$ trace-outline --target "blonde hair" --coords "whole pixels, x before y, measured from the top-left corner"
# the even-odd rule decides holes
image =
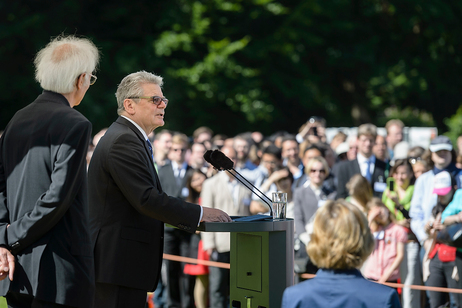
[[[180,144],[185,146],[189,148],[189,140],[187,136],[185,134],[181,133],[177,133],[173,135],[172,140],[172,144]]]
[[[71,35],[67,36],[61,35],[54,39],[38,52],[34,60],[35,68],[35,78],[43,89],[63,94],[71,93],[75,88],[77,78],[84,73],[92,73],[95,69],[99,61],[99,52],[96,46],[90,40],[83,38],[79,38]]]
[[[367,211],[367,203],[372,199],[373,195],[371,186],[365,177],[360,174],[356,174],[347,182],[346,187],[349,191],[349,195],[355,199],[364,209],[364,211]]]
[[[307,252],[314,264],[320,268],[333,269],[348,269],[359,268],[367,258],[374,248],[374,239],[369,228],[367,219],[363,213],[355,206],[350,204],[342,199],[335,201],[327,201],[325,205],[318,209],[314,220],[312,237],[307,247]]]
[[[320,162],[323,166],[323,168],[325,172],[325,177],[326,179],[329,175],[329,167],[327,161],[321,156],[317,156],[319,157],[313,157],[313,158],[309,160],[305,169],[305,173],[309,176],[310,173],[313,165],[316,162]]]
[[[362,135],[368,136],[372,136],[374,139],[375,140],[377,136],[377,128],[375,125],[368,123],[364,124],[363,124],[358,127],[357,136],[358,140]]]

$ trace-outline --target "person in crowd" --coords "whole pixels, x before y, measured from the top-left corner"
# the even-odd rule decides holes
[[[212,150],[218,149],[219,150],[224,146],[225,142],[225,141],[228,137],[226,135],[222,134],[217,134],[215,135],[214,135],[211,141],[212,143]]]
[[[213,132],[209,127],[204,126],[197,128],[193,133],[193,141],[199,143],[203,143],[207,148],[207,150],[210,150],[212,146],[212,142]]]
[[[374,249],[374,239],[369,228],[367,219],[358,208],[342,200],[328,202],[318,210],[314,220],[313,231],[307,250],[309,256],[314,263],[320,268],[315,278],[311,279],[290,287],[283,292],[282,308],[308,307],[319,308],[328,307],[332,308],[381,307],[401,307],[397,292],[393,289],[364,279],[358,269]]]
[[[280,178],[277,176],[272,176],[276,169],[280,167],[282,163],[281,149],[274,145],[270,145],[263,150],[262,155],[261,163],[258,168],[259,174],[258,178],[255,182],[255,186],[263,193],[266,194],[271,200],[271,194],[273,191],[277,191],[277,187],[275,183],[276,179]],[[262,202],[258,196],[254,194],[250,205],[250,210],[252,214],[265,213],[269,211],[268,206]],[[283,170],[279,170],[278,173],[286,172]]]
[[[264,136],[261,132],[257,131],[253,131],[255,132],[251,132],[251,137],[253,141],[256,145],[258,145],[263,141],[264,137]]]
[[[437,241],[436,237],[438,232],[443,230],[446,226],[455,223],[460,223],[460,213],[462,197],[461,190],[457,189],[457,184],[454,178],[447,171],[443,171],[434,176],[434,187],[433,191],[438,197],[437,205],[432,210],[432,217],[425,225],[425,229],[429,236],[432,242],[428,255],[429,262],[423,264],[428,265],[428,278],[424,265],[424,278],[426,286],[455,288],[462,289],[462,282],[459,277],[461,271],[462,259],[462,253],[455,248],[444,244]],[[429,291],[430,308],[447,307],[448,302],[447,293]],[[460,307],[462,303],[462,295],[455,293],[449,293],[450,307]]]
[[[386,142],[388,146],[389,158],[392,159],[394,158],[394,149],[397,144],[403,141],[403,134],[404,124],[401,120],[397,119],[392,119],[387,122],[385,126],[387,133]]]
[[[347,156],[348,160],[354,160],[357,158],[358,148],[358,137],[356,136],[350,136],[348,139],[349,151],[348,149]]]
[[[310,180],[303,185],[295,189],[294,194],[294,205],[295,231],[296,235],[306,244],[301,235],[307,232],[306,227],[320,206],[322,206],[326,201],[335,199],[335,192],[330,192],[323,187],[323,183],[329,174],[329,168],[325,159],[321,156],[317,156],[308,161],[305,171]]]
[[[323,157],[324,159],[325,153],[322,148],[317,145],[319,144],[314,144],[309,146],[304,150],[303,155],[301,160],[303,165],[306,166],[311,159],[315,157]],[[309,179],[308,175],[305,170],[303,175],[296,180],[295,179],[294,185],[294,189],[301,186]]]
[[[346,198],[348,195],[346,184],[354,174],[360,174],[367,179],[368,182],[373,191],[374,196],[381,197],[386,187],[385,179],[386,163],[376,158],[372,151],[377,135],[377,129],[375,125],[369,124],[364,124],[358,127],[358,137],[357,141],[358,145],[358,154],[356,159],[352,161],[342,162],[335,165],[333,172],[338,181],[337,190],[337,196],[340,198]]]
[[[286,176],[283,176],[277,180],[275,182],[277,189],[277,191],[279,191],[287,193],[287,200],[286,217],[289,218],[294,218],[294,205],[293,194],[292,185],[294,181],[293,174],[289,171],[288,167],[281,167],[281,169],[285,169],[288,172]]]
[[[5,297],[9,307],[91,307],[94,290],[94,271],[88,224],[88,211],[86,165],[86,157],[91,134],[91,123],[81,114],[73,108],[81,103],[89,87],[95,83],[96,78],[93,74],[99,61],[99,50],[90,40],[73,36],[59,36],[38,52],[35,58],[35,77],[43,90],[36,100],[16,113],[7,126],[0,140],[0,281],[0,294]]]
[[[189,158],[188,165],[192,168],[196,169],[200,169],[202,172],[207,173],[208,167],[208,166],[203,156],[204,154],[207,150],[204,144],[202,143],[193,143],[191,147],[191,154]]]
[[[168,130],[164,129],[159,132],[155,134],[153,143],[154,155],[154,160],[157,168],[164,166],[168,161],[168,155],[170,151],[172,144],[173,133]]]
[[[419,146],[413,146],[415,147],[411,147],[408,152],[407,155],[408,158],[421,158],[423,155],[425,151],[425,150],[423,147]]]
[[[186,135],[179,133],[175,133],[172,138],[172,144],[168,156],[168,162],[158,169],[158,176],[164,192],[170,196],[185,199],[188,194],[186,183],[187,174],[192,168],[188,164],[185,158],[186,153],[189,147],[189,141]],[[163,281],[167,294],[167,305],[172,306],[193,307],[194,303],[194,277],[184,274],[184,269],[185,263],[180,263],[175,261],[163,260],[167,271],[166,281]],[[192,234],[183,230],[169,226],[164,227],[164,251],[166,254],[179,255],[185,257],[189,256],[191,238]]]
[[[195,307],[200,308],[208,308],[208,294],[209,280],[208,278],[209,270],[207,266],[200,264],[186,264],[184,267],[184,273],[196,277],[194,289],[194,297]],[[197,204],[201,204],[200,199],[200,195],[204,181],[207,179],[206,174],[199,169],[194,169],[188,173],[186,181],[186,187],[188,190],[188,195],[185,201]],[[190,251],[190,255],[189,257],[200,260],[209,260],[209,257],[207,253],[203,248],[203,243],[202,243],[200,234],[197,230],[196,233],[191,236]]]
[[[299,156],[299,145],[297,141],[293,135],[287,135],[283,137],[281,144],[281,153],[283,161],[283,165],[288,167],[293,176],[295,180],[302,176],[304,167],[301,160]]]
[[[250,211],[249,207],[251,198],[251,191],[238,182],[233,176],[226,172],[220,172],[204,182],[201,194],[201,201],[203,206],[224,210],[231,215],[238,216],[246,216],[250,215]],[[216,267],[209,267],[209,281],[210,307],[223,308],[229,307],[229,269],[224,269]],[[230,263],[230,234],[227,232],[202,232],[203,249],[207,251],[211,261]],[[234,162],[236,162],[236,153],[232,147],[224,147],[221,151]]]
[[[338,131],[334,137],[332,139],[330,143],[330,148],[331,146],[332,150],[336,151],[337,147],[341,144],[345,142],[346,142],[348,136],[343,132],[342,131]]]
[[[356,206],[366,215],[368,211],[367,205],[369,201],[373,198],[372,190],[367,179],[359,174],[355,174],[349,181],[346,186],[347,187],[349,196],[345,200]]]
[[[277,131],[270,136],[269,137],[268,139],[276,146],[279,148],[281,148],[282,141],[285,136],[289,134],[288,133],[287,131],[280,130],[282,131]]]
[[[420,177],[423,174],[432,169],[426,160],[420,159],[416,158],[418,159],[409,159],[411,163],[413,171],[414,174],[416,179]]]
[[[250,144],[249,140],[242,135],[238,135],[234,137],[233,142],[233,147],[237,154],[236,171],[240,172],[243,170],[247,170],[251,171],[257,168],[257,166],[252,163],[249,158]]]
[[[407,234],[404,227],[394,223],[392,219],[391,212],[379,198],[374,197],[368,204],[369,209],[368,216],[369,225],[376,241],[375,247],[367,262],[365,270],[365,275],[368,279],[376,281],[380,283],[387,282],[397,283],[399,278],[399,267],[405,255],[405,245],[407,241]]]
[[[386,140],[384,136],[378,135],[377,135],[373,149],[373,152],[377,159],[381,160],[387,163],[390,161],[389,157],[389,153],[388,153]]]
[[[326,142],[326,137],[325,132],[326,122],[324,118],[315,116],[311,116],[309,120],[300,127],[299,132],[296,136],[296,140],[300,143],[306,140],[313,144],[313,143]]]
[[[414,192],[409,213],[411,220],[411,228],[420,243],[422,248],[426,251],[430,250],[431,240],[425,230],[425,225],[432,215],[432,210],[437,203],[437,195],[433,193],[434,179],[437,174],[443,171],[447,171],[456,179],[458,187],[460,188],[462,175],[461,170],[455,166],[455,153],[450,139],[445,136],[440,135],[432,140],[429,147],[431,154],[431,159],[434,164],[433,169],[423,174],[416,179]]]
[[[168,102],[161,90],[162,78],[151,73],[140,71],[128,75],[119,84],[116,94],[118,106],[117,112],[120,116],[110,127],[95,149],[88,173],[89,186],[91,250],[95,258],[96,281],[96,294],[93,307],[145,307],[147,290],[151,291],[157,286],[162,262],[164,222],[188,232],[194,233],[200,222],[232,222],[231,218],[223,211],[186,202],[179,198],[168,196],[163,190],[154,165],[153,154],[148,136],[155,128],[164,125],[165,110]]]
[[[456,162],[456,167],[460,169],[462,169],[462,155],[458,154],[460,155],[457,155]]]
[[[324,152],[324,156],[323,156],[326,160],[328,164],[330,169],[332,169],[336,162],[336,155],[328,143],[322,142],[317,144],[323,151]]]
[[[407,233],[407,243],[405,247],[405,257],[400,267],[401,281],[407,285],[422,285],[422,277],[421,264],[419,256],[420,246],[415,235],[410,228],[410,221],[409,212],[411,201],[414,191],[414,186],[415,178],[413,172],[412,166],[408,159],[396,160],[394,165],[390,172],[391,179],[388,180],[388,183],[394,182],[389,184],[383,195],[382,200],[392,214],[396,224],[403,226]],[[420,308],[421,291],[408,288],[403,289],[402,303],[404,307]]]
[[[413,172],[412,166],[408,159],[401,159],[396,161],[390,172],[391,179],[388,181],[394,183],[388,185],[382,197],[382,200],[391,212],[398,223],[405,227],[410,228],[410,221],[409,212],[411,201],[414,191],[414,186],[415,178]]]
[[[343,161],[347,161],[348,159],[347,154],[350,148],[347,142],[344,142],[336,147],[335,152],[337,156],[336,163]]]

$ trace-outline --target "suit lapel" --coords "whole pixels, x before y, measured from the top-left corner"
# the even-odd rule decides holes
[[[151,152],[146,142],[143,135],[136,126],[134,126],[131,122],[124,118],[120,116],[119,117],[116,121],[118,123],[126,126],[133,131],[138,138],[141,144],[145,150],[148,160],[150,163],[148,166],[154,179],[155,180],[157,189],[162,193],[162,189],[160,181],[157,172],[156,172],[153,159],[151,155]]]

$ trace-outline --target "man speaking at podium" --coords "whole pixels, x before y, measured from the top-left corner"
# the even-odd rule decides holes
[[[162,77],[143,71],[127,75],[119,84],[116,94],[119,118],[112,124],[96,147],[89,168],[90,230],[95,258],[96,290],[94,308],[121,307],[144,308],[147,291],[153,291],[157,284],[161,268],[163,245],[163,221],[188,232],[194,232],[200,221],[212,222],[231,222],[230,216],[220,210],[203,207],[166,195],[163,191],[154,165],[152,148],[147,136],[156,128],[164,125],[164,116],[168,101],[162,94]]]

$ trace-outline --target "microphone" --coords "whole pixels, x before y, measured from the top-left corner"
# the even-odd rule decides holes
[[[270,216],[272,216],[273,211],[272,204],[272,200],[263,193],[249,181],[234,169],[234,162],[225,155],[225,154],[218,150],[208,150],[203,154],[204,159],[213,166],[216,170],[221,171],[226,170],[230,174],[248,189],[259,197],[263,202],[269,206],[270,210]]]

